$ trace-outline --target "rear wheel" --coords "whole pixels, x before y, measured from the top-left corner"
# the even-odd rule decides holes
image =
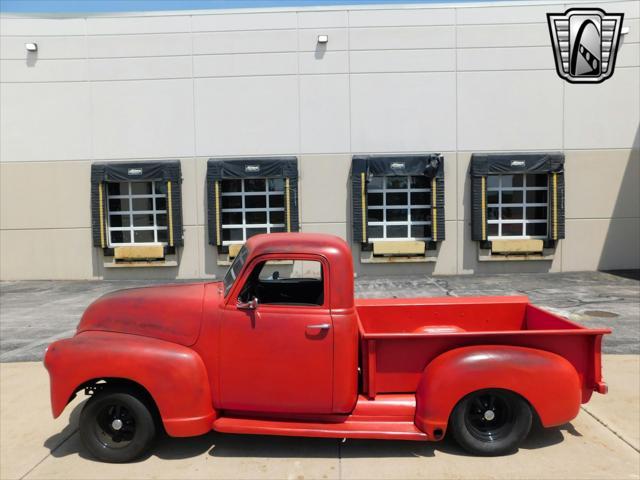
[[[451,428],[453,436],[459,445],[471,453],[478,455],[490,456],[503,455],[515,451],[526,437],[530,430],[532,422],[532,412],[528,403],[521,397],[510,391],[493,389],[478,391],[470,394],[463,398],[456,406],[451,417]]]
[[[156,428],[153,416],[148,407],[134,394],[127,392],[102,391],[95,394],[84,407],[80,419],[80,434],[84,444],[89,451],[101,461],[116,463],[127,462],[138,458],[150,448],[156,435]]]

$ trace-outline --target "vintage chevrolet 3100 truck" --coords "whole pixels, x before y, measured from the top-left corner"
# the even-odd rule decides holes
[[[547,428],[571,421],[594,392],[607,393],[601,374],[601,340],[607,329],[587,329],[530,304],[526,297],[427,298],[354,300],[353,264],[349,246],[337,236],[285,233],[255,236],[246,242],[222,281],[138,288],[111,293],[93,302],[84,313],[75,336],[49,345],[44,362],[50,374],[53,416],[57,418],[79,390],[91,395],[80,416],[80,433],[85,446],[100,460],[115,462],[130,461],[147,451],[159,429],[174,437],[196,436],[212,430],[230,433],[373,439],[441,440],[448,430],[462,447],[478,455],[500,455],[516,449],[528,433],[534,418]]]

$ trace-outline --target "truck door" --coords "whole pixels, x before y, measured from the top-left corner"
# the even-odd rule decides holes
[[[222,409],[261,412],[312,413],[330,413],[332,409],[333,377],[333,340],[328,285],[328,264],[323,258],[309,255],[289,256],[265,255],[255,259],[235,285],[226,303],[221,325],[220,366],[220,396]]]

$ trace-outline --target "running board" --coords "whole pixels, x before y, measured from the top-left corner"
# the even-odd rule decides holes
[[[213,429],[220,432],[242,434],[274,435],[331,438],[389,439],[398,440],[410,440],[423,441],[428,440],[427,435],[418,429],[412,421],[363,421],[349,420],[338,423],[328,423],[293,421],[285,421],[236,417],[220,417],[213,422]]]

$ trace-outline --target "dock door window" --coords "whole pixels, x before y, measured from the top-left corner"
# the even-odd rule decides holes
[[[126,250],[129,254],[139,246],[162,246],[165,253],[175,253],[175,248],[183,246],[184,240],[182,213],[182,178],[180,160],[157,161],[115,162],[96,162],[91,165],[91,220],[93,245],[102,249],[107,257]],[[134,247],[133,250],[120,247]]]
[[[556,152],[538,152],[534,153],[491,153],[473,154],[471,158],[470,174],[471,186],[471,239],[481,242],[481,248],[493,248],[492,241],[543,240],[544,248],[551,248],[556,241],[564,238],[565,203],[564,198],[564,154]]]
[[[167,215],[167,194],[166,183],[153,181],[146,181],[142,182],[107,182],[107,214],[109,246],[133,244],[153,244],[157,243],[166,244],[168,240]]]
[[[219,254],[227,255],[229,259],[236,255],[241,245],[254,235],[261,234],[298,231],[299,225],[297,192],[298,184],[297,158],[293,157],[263,157],[257,158],[209,159],[207,163],[207,186],[206,194],[209,244],[216,246]]]
[[[546,238],[548,223],[548,174],[504,174],[502,175],[488,175],[487,180],[487,207],[488,239],[505,238]]]
[[[363,251],[390,248],[394,245],[399,246],[394,251],[403,253],[415,250],[436,249],[436,244],[445,239],[444,204],[444,158],[439,153],[427,154],[385,155],[358,155],[353,157],[351,170],[352,206],[352,224],[353,240],[361,245]]]
[[[368,235],[371,241],[395,239],[431,240],[431,191],[429,179],[424,176],[373,176],[367,184],[367,225]]]
[[[243,243],[253,235],[264,233],[285,232],[285,181],[281,178],[248,178],[246,179],[230,179],[221,181],[221,187],[222,241],[224,246],[235,243]]]

